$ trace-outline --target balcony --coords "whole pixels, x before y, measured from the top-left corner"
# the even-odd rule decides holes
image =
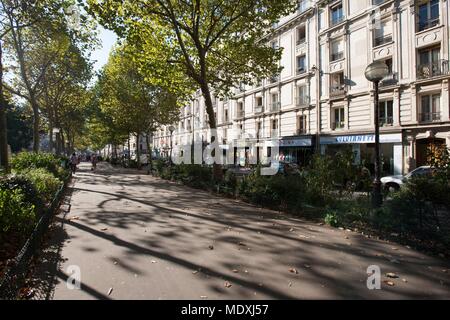
[[[426,113],[421,113],[419,114],[419,118],[420,122],[427,123],[433,122],[437,122],[441,121],[441,113],[439,112],[428,112]]]
[[[382,127],[392,126],[393,124],[393,117],[380,117],[379,121],[379,125]]]
[[[296,135],[298,135],[298,136],[307,134],[307,129],[305,128],[300,128],[302,129],[297,129],[296,131]]]
[[[346,88],[345,85],[339,85],[337,86],[332,86],[330,89],[330,97],[336,97],[345,96],[346,92]]]
[[[309,105],[309,97],[307,96],[299,96],[294,100],[296,100],[295,102],[297,107],[308,107]]]
[[[297,67],[296,74],[298,75],[305,74],[307,71],[305,67],[299,67],[298,69]]]
[[[439,60],[438,62],[426,64],[419,65],[417,68],[417,79],[421,80],[428,79],[436,77],[445,75],[449,75],[449,64],[447,60]]]
[[[262,106],[258,106],[256,107],[255,108],[255,114],[259,114],[264,112],[264,107]]]
[[[277,75],[273,75],[275,76],[270,77],[269,81],[271,82],[269,83],[275,83],[279,81],[279,76]]]
[[[331,55],[330,59],[331,61],[329,62],[332,62],[343,59],[344,57],[344,53],[342,50],[341,52],[333,53]]]
[[[272,103],[271,103],[270,107],[270,111],[272,112],[276,112],[280,111],[281,103],[279,102],[274,102]]]
[[[387,34],[389,35],[385,35],[375,38],[374,39],[374,45],[375,47],[383,45],[389,43],[391,43],[393,40],[392,34]]]
[[[380,83],[380,86],[387,86],[394,85],[398,83],[398,74],[396,73],[392,73],[390,74],[384,78],[383,79]]]
[[[418,31],[419,32],[435,27],[435,26],[439,25],[440,21],[439,17],[434,19],[432,19],[421,21],[419,21],[417,25]]]
[[[243,110],[238,110],[236,113],[236,118],[239,119],[244,118],[244,114],[245,115]]]
[[[345,127],[345,121],[341,121],[339,122],[334,122],[331,124],[331,128],[333,131],[336,130],[344,129]]]
[[[330,21],[330,25],[331,27],[336,25],[344,21],[345,20],[345,16],[343,15],[339,15],[341,16],[336,16],[331,19]]]
[[[306,38],[300,38],[302,39],[298,39],[296,42],[296,46],[300,46],[306,43]]]

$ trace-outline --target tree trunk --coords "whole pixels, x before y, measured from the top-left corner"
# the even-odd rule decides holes
[[[32,101],[34,100],[34,98],[30,98],[32,99],[31,105],[32,103],[33,117],[33,152],[37,153],[38,152],[39,152],[40,145],[39,128],[40,124],[39,113],[39,109],[36,103]]]
[[[137,133],[136,136],[136,154],[137,166],[138,170],[141,170],[141,156],[140,139],[140,133]]]
[[[147,156],[148,163],[149,169],[148,167],[149,175],[152,171],[152,150],[150,148],[150,142],[149,138],[150,134],[148,131],[146,134],[146,138]]]
[[[204,80],[201,84],[201,88],[202,94],[205,100],[206,109],[209,119],[209,123],[210,129],[215,131],[217,135],[217,132],[216,117],[215,119],[213,104],[209,87],[210,86]],[[223,178],[223,174],[222,167],[220,164],[214,163],[213,166],[213,176],[216,181],[221,181]],[[219,139],[216,135],[215,139]],[[212,140],[211,143],[213,142]]]
[[[6,101],[4,97],[3,86],[3,70],[2,57],[3,59],[2,44],[0,40],[0,167],[3,167],[8,174],[10,169],[9,166],[8,150],[7,131],[7,120],[6,116],[7,110],[7,105]]]

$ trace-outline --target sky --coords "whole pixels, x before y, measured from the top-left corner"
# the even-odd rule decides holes
[[[95,71],[100,70],[107,62],[111,48],[116,43],[117,37],[114,32],[105,29],[99,26],[100,32],[100,36],[101,48],[100,48],[93,52],[92,56],[92,60],[96,61],[95,66]]]

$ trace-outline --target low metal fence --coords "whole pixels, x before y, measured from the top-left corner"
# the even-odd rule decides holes
[[[71,179],[71,174],[69,174],[65,180],[63,186],[58,191],[51,204],[43,213],[30,236],[16,257],[9,265],[6,270],[2,279],[0,279],[0,300],[14,300],[19,298],[20,289],[24,287],[27,279],[29,275],[31,262],[40,248],[44,237],[52,220],[52,219],[60,205],[64,195],[64,193]]]

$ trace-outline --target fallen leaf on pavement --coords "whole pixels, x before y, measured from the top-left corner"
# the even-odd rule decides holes
[[[406,283],[408,282],[407,279],[402,279],[403,282]]]
[[[232,270],[233,273],[238,273],[240,272],[236,269]]]
[[[391,281],[384,281],[385,284],[389,286],[396,286],[394,285],[396,284]]]
[[[294,268],[290,268],[289,271],[290,272],[296,274],[298,274],[298,270]]]
[[[288,286],[291,287],[292,287],[293,283],[292,285],[292,282],[289,282]]]
[[[308,269],[312,268],[311,267],[310,265],[306,264],[303,266]]]
[[[110,296],[112,294],[113,290],[113,288],[110,288],[107,295]]]
[[[226,282],[225,282],[224,286],[227,288],[231,288],[232,286],[228,281]]]
[[[68,219],[71,221],[74,220],[79,220],[79,216],[76,216]]]
[[[115,260],[113,264],[116,265],[119,263],[116,261]]]
[[[201,299],[207,299],[209,297],[205,296],[200,296]]]
[[[154,260],[151,261],[152,264],[156,264],[157,262]]]
[[[194,275],[199,273],[199,271],[197,270],[192,272]]]
[[[105,228],[101,229],[101,231],[107,231],[108,229],[109,228]]]
[[[288,231],[290,232],[294,232],[294,228],[292,228]]]
[[[394,279],[400,278],[399,277],[397,274],[393,273],[388,273],[387,272],[386,277]]]
[[[214,250],[214,246],[210,245],[208,248],[211,250]]]

